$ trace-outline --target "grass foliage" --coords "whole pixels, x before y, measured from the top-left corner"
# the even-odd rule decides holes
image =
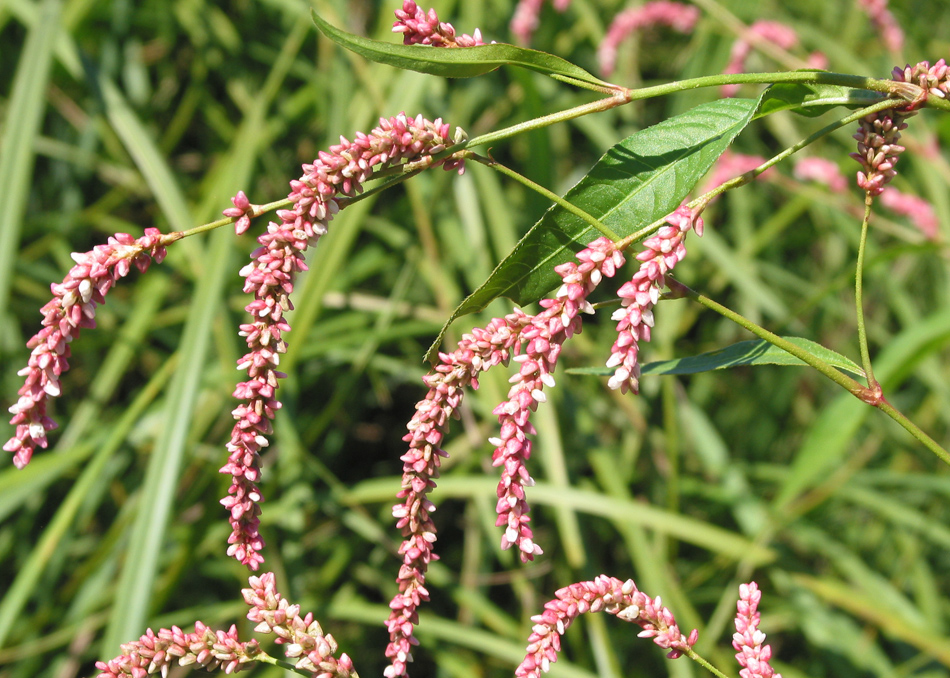
[[[434,495],[440,537],[412,675],[445,678],[510,675],[522,657],[532,614],[560,587],[602,573],[635,580],[674,611],[682,628],[700,628],[698,650],[735,674],[730,639],[738,582],[756,579],[764,591],[763,623],[784,676],[950,676],[950,471],[895,424],[804,367],[765,365],[684,376],[645,376],[640,398],[610,392],[603,377],[563,373],[537,418],[533,525],[546,554],[526,568],[500,549],[494,515],[496,471],[490,467],[491,411],[508,389],[502,369],[488,373],[454,429],[443,479]],[[215,218],[240,188],[259,204],[286,196],[287,182],[320,149],[401,110],[443,118],[473,135],[590,100],[591,95],[533,73],[505,69],[471,80],[446,80],[369,63],[316,36],[306,3],[295,0],[114,0],[9,0],[0,3],[0,380],[5,406],[11,405],[49,287],[71,267],[70,252],[88,250],[117,230],[184,229]],[[224,554],[229,527],[219,501],[230,481],[216,472],[225,462],[245,300],[237,272],[252,249],[259,222],[246,237],[227,229],[174,244],[165,263],[123,282],[99,311],[97,328],[73,343],[72,367],[53,415],[63,426],[26,470],[0,469],[0,678],[84,677],[149,626],[236,623],[251,637],[239,591],[248,573]],[[445,319],[547,208],[545,201],[473,162],[464,176],[432,171],[348,209],[335,220],[298,285],[274,442],[265,458],[263,533],[267,563],[287,597],[312,611],[366,677],[381,673],[388,601],[395,592],[398,539],[390,513],[399,484],[404,427],[423,392],[421,357]],[[691,238],[679,279],[783,335],[805,336],[857,360],[852,281],[862,202],[856,187],[843,196],[795,181],[785,164],[767,181],[737,190],[709,208],[704,239]],[[941,238],[928,242],[907,221],[881,211],[874,218],[865,283],[869,335],[877,374],[890,400],[944,445],[950,440],[950,250],[950,156],[920,153],[934,137],[950,149],[950,117],[927,113],[912,120],[896,186],[932,201],[941,223]],[[795,69],[812,49],[827,53],[832,70],[884,77],[894,63],[852,1],[753,2],[703,0],[704,17],[692,35],[652,32],[624,44],[615,81],[631,86],[718,72],[727,63],[736,19],[778,18],[798,29],[803,45],[777,66]],[[611,144],[646,126],[718,96],[703,90],[629,106],[517,138],[491,150],[496,158],[562,194]],[[619,621],[589,614],[570,631],[552,676],[692,676],[704,671],[684,659],[673,662]],[[693,355],[751,338],[736,326],[682,299],[659,304],[655,339],[643,349],[645,362]],[[533,45],[596,71],[595,50],[619,1],[576,0],[563,16],[546,5]],[[891,3],[908,36],[904,63],[947,56],[950,19],[939,0]],[[829,122],[782,113],[752,124],[735,144],[741,152],[768,155]],[[317,1],[321,16],[348,30],[388,40],[395,3]],[[480,26],[487,39],[507,40],[511,1],[443,2],[436,9],[462,32]],[[564,351],[564,367],[600,366],[612,342],[608,313],[600,313]],[[841,130],[812,150],[853,173],[851,130]],[[499,300],[486,312],[457,322],[448,339],[507,310]],[[775,69],[772,58],[755,53],[750,69]]]

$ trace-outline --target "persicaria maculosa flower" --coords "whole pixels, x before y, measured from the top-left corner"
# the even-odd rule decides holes
[[[430,514],[436,509],[427,496],[439,474],[440,459],[448,455],[440,448],[452,417],[456,417],[466,387],[478,389],[478,375],[493,366],[508,363],[512,350],[520,344],[520,333],[531,322],[531,317],[518,310],[504,317],[494,319],[484,328],[477,328],[464,335],[454,352],[439,354],[439,362],[423,380],[429,389],[425,398],[416,404],[416,412],[407,426],[409,432],[403,438],[409,445],[409,450],[400,458],[403,462],[402,488],[398,494],[401,503],[393,507],[393,515],[405,538],[398,551],[404,559],[397,578],[399,592],[390,603],[391,613],[387,623],[391,640],[385,652],[391,663],[385,670],[386,678],[398,678],[406,675],[406,665],[411,659],[411,648],[418,643],[414,636],[414,627],[418,622],[418,606],[430,598],[424,584],[429,563],[439,558],[433,551],[437,530]]]
[[[333,656],[338,652],[338,645],[331,635],[324,633],[319,623],[313,619],[312,613],[300,616],[300,605],[292,605],[277,592],[274,573],[266,573],[259,577],[253,576],[249,578],[250,588],[241,590],[244,600],[251,608],[247,615],[248,620],[256,623],[255,631],[259,633],[272,633],[276,635],[276,643],[284,646],[285,654],[294,664],[295,669],[312,672],[315,678],[358,678],[351,659],[345,652],[338,657]]]
[[[534,624],[528,643],[526,656],[514,674],[519,678],[538,678],[550,669],[550,664],[556,661],[561,647],[561,637],[577,617],[584,613],[604,611],[641,627],[638,637],[651,638],[659,647],[670,650],[666,656],[674,659],[689,651],[698,639],[698,631],[694,629],[688,636],[681,633],[673,615],[662,603],[659,597],[653,599],[637,589],[633,580],[622,581],[602,574],[592,581],[573,584],[557,591],[554,599],[545,604],[543,613],[532,617]]]
[[[757,608],[761,598],[761,593],[755,582],[740,585],[740,597],[737,603],[737,614],[735,620],[736,632],[733,636],[733,646],[738,652],[735,657],[743,669],[739,671],[741,678],[781,678],[781,674],[775,673],[770,664],[771,654],[771,647],[764,644],[767,635],[759,630],[760,616]]]
[[[640,368],[638,354],[640,341],[649,341],[654,323],[652,308],[658,302],[660,289],[665,283],[665,275],[680,261],[685,257],[686,251],[683,241],[686,233],[692,228],[700,236],[703,231],[703,220],[686,206],[682,206],[666,218],[667,224],[642,243],[645,248],[637,257],[641,264],[639,269],[632,279],[621,287],[618,293],[622,300],[623,307],[614,312],[612,319],[618,321],[617,327],[618,337],[613,346],[606,366],[616,369],[608,382],[609,388],[639,393]]]
[[[435,9],[430,8],[428,12],[423,11],[413,0],[404,0],[402,9],[394,12],[398,20],[393,24],[393,32],[402,33],[404,44],[409,45],[417,44],[451,48],[456,47],[471,47],[485,44],[483,40],[479,29],[475,29],[474,34],[470,36],[465,34],[457,36],[454,28],[450,23],[440,22]]]
[[[46,432],[58,426],[47,414],[48,400],[61,394],[61,375],[69,369],[70,342],[78,336],[83,328],[95,328],[96,307],[104,303],[106,295],[117,282],[129,274],[133,265],[144,273],[153,260],[160,264],[166,253],[165,246],[181,238],[181,233],[162,234],[157,228],[147,228],[143,236],[137,239],[128,234],[116,234],[90,251],[71,255],[76,264],[62,282],[50,285],[53,297],[41,310],[43,328],[26,343],[32,351],[27,367],[17,373],[26,380],[18,392],[19,400],[8,410],[14,415],[10,423],[16,427],[15,435],[4,444],[3,449],[14,454],[13,463],[21,469],[28,464],[36,448],[48,446]]]
[[[914,115],[930,95],[946,98],[950,89],[950,69],[942,58],[932,66],[926,61],[894,69],[892,74],[895,81],[914,84],[922,88],[920,97],[897,108],[880,111],[865,116],[859,123],[859,130],[854,136],[858,143],[856,152],[850,155],[861,164],[862,168],[857,174],[857,183],[871,198],[880,195],[886,186],[897,173],[895,167],[904,148],[899,142],[902,132],[907,126],[906,120]]]
[[[568,262],[554,268],[562,276],[563,284],[554,297],[540,302],[543,309],[521,333],[521,340],[527,342],[524,352],[513,358],[520,366],[518,373],[509,380],[513,383],[506,400],[492,411],[499,418],[500,436],[489,441],[494,445],[493,465],[502,467],[502,477],[497,490],[497,526],[506,527],[500,544],[504,550],[516,545],[522,561],[529,561],[543,551],[534,543],[524,488],[535,484],[525,467],[533,449],[530,437],[535,431],[529,420],[531,414],[546,398],[542,389],[555,385],[553,374],[563,343],[581,330],[580,312],[594,312],[586,298],[605,277],[612,277],[624,262],[623,255],[609,238],[600,238],[576,255],[579,263]]]
[[[380,125],[368,134],[358,133],[353,142],[344,138],[303,168],[303,175],[290,183],[292,208],[277,211],[278,222],[268,223],[267,232],[258,238],[259,245],[240,274],[245,278],[244,291],[255,298],[246,308],[252,320],[240,326],[240,335],[245,337],[249,352],[238,361],[238,368],[248,373],[248,380],[237,385],[233,395],[243,401],[232,413],[236,422],[228,445],[229,459],[220,471],[232,475],[232,484],[221,503],[229,511],[232,530],[227,553],[255,571],[264,560],[260,553],[264,545],[258,530],[261,496],[257,483],[260,477],[260,453],[272,431],[271,422],[281,405],[276,396],[279,380],[287,376],[278,370],[280,355],[287,351],[283,335],[291,329],[284,314],[293,308],[290,298],[297,273],[307,270],[303,255],[327,230],[327,225],[339,208],[336,196],[352,196],[362,191],[363,185],[378,170],[408,162],[424,166],[433,164],[432,156],[451,144],[450,127],[439,119],[434,122],[402,115],[380,120]],[[252,206],[243,194],[237,195],[225,215],[240,218],[236,229],[240,230]],[[446,169],[464,170],[463,162],[450,157],[439,161]]]

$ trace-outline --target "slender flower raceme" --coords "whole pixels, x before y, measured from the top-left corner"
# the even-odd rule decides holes
[[[701,236],[703,231],[703,220],[686,206],[682,206],[666,218],[668,225],[662,227],[651,237],[643,241],[645,249],[636,257],[642,264],[632,279],[621,287],[618,293],[622,300],[623,307],[614,312],[612,319],[618,321],[617,327],[618,337],[613,346],[607,365],[615,370],[608,382],[609,388],[639,393],[640,366],[638,361],[639,341],[650,341],[654,321],[652,309],[659,299],[660,288],[665,284],[665,276],[680,261],[685,257],[686,251],[683,241],[686,233],[692,228]]]
[[[138,640],[122,645],[123,654],[107,662],[97,662],[98,678],[140,678],[160,672],[164,678],[168,675],[169,667],[176,663],[181,666],[196,665],[208,671],[219,669],[228,674],[236,673],[255,661],[262,653],[256,640],[241,642],[238,638],[236,627],[232,625],[228,631],[212,630],[198,620],[193,633],[187,633],[175,625],[170,629],[162,629],[156,634],[150,629]]]
[[[398,20],[393,24],[393,32],[402,33],[404,44],[408,45],[419,44],[440,47],[470,47],[484,45],[479,28],[475,30],[473,36],[465,35],[457,36],[454,27],[448,23],[440,22],[435,10],[430,8],[428,12],[423,11],[413,0],[404,0],[402,9],[394,11]]]
[[[554,297],[540,302],[543,309],[522,332],[521,339],[527,342],[524,352],[513,359],[520,364],[519,372],[510,379],[513,384],[506,400],[492,411],[499,417],[500,436],[489,441],[494,445],[493,465],[502,467],[502,477],[497,490],[497,525],[506,527],[501,543],[503,550],[516,545],[524,562],[543,552],[533,541],[524,487],[534,485],[525,465],[531,454],[532,444],[530,437],[535,431],[529,420],[531,414],[546,397],[542,389],[555,385],[553,374],[563,342],[581,330],[580,312],[594,312],[586,298],[605,277],[612,277],[624,262],[623,255],[608,238],[598,238],[577,255],[578,263],[568,262],[555,268],[563,280],[563,284]]]
[[[618,46],[633,32],[647,29],[653,26],[662,25],[668,26],[681,33],[691,33],[699,16],[699,9],[693,6],[667,0],[656,0],[622,11],[615,16],[605,37],[598,49],[598,58],[601,70],[606,75],[610,75],[615,68]]]
[[[351,659],[345,652],[337,658],[338,645],[330,634],[324,634],[320,624],[313,619],[312,613],[300,616],[300,605],[292,605],[277,592],[273,573],[266,573],[259,577],[253,576],[249,578],[250,588],[241,590],[244,600],[251,608],[247,615],[248,620],[256,623],[255,631],[259,633],[272,633],[277,636],[276,643],[285,645],[285,655],[293,661],[296,669],[313,672],[314,678],[358,678]]]
[[[19,400],[9,411],[14,415],[10,423],[17,427],[15,434],[2,448],[14,454],[13,461],[18,468],[26,467],[37,447],[47,447],[46,433],[58,426],[47,414],[48,399],[61,395],[61,375],[69,369],[70,343],[85,328],[94,328],[96,308],[105,302],[105,297],[118,280],[128,275],[134,266],[144,273],[153,260],[160,263],[166,255],[165,245],[182,238],[180,233],[162,234],[158,229],[148,228],[138,240],[127,234],[117,234],[109,238],[106,244],[96,246],[92,251],[70,255],[76,263],[62,282],[50,285],[54,297],[41,310],[43,328],[26,343],[32,351],[27,367],[17,373],[25,378],[25,384],[18,390]]]
[[[537,678],[550,669],[550,664],[556,661],[561,645],[561,637],[578,616],[587,612],[605,611],[642,628],[639,637],[652,638],[659,647],[669,650],[668,657],[674,659],[689,651],[697,641],[698,633],[695,629],[687,636],[681,633],[671,612],[663,606],[660,597],[653,599],[637,589],[633,580],[622,581],[602,574],[593,581],[577,583],[557,591],[554,599],[545,604],[543,613],[530,618],[534,623],[525,658],[514,674],[519,678]]]
[[[741,678],[781,678],[781,674],[775,673],[770,664],[771,654],[771,647],[764,644],[767,635],[759,630],[760,616],[757,608],[761,598],[761,593],[755,582],[740,585],[740,593],[735,621],[736,632],[733,636],[733,646],[737,651],[736,658],[743,669],[739,671]]]
[[[431,517],[435,507],[427,497],[439,474],[440,459],[447,455],[440,447],[461,402],[466,387],[478,389],[478,375],[494,365],[507,364],[512,352],[521,344],[520,334],[533,319],[519,310],[503,318],[495,318],[484,328],[478,328],[463,336],[455,352],[439,354],[439,364],[423,379],[429,389],[425,398],[416,404],[416,412],[407,427],[409,432],[403,439],[409,443],[409,450],[401,458],[403,464],[402,488],[398,495],[402,502],[393,507],[393,514],[405,538],[399,550],[404,559],[398,575],[399,592],[390,604],[391,612],[387,624],[391,639],[385,653],[392,663],[385,671],[387,678],[406,676],[406,664],[411,658],[411,649],[417,642],[414,636],[414,625],[418,623],[418,606],[428,599],[425,578],[429,563],[438,558],[433,551],[437,530]]]
[[[253,320],[240,326],[240,335],[246,338],[249,351],[238,363],[239,369],[247,371],[249,379],[235,387],[234,396],[243,401],[232,413],[236,421],[228,447],[229,460],[220,472],[232,475],[232,485],[221,503],[229,510],[232,529],[227,553],[255,571],[263,560],[260,552],[264,544],[258,532],[261,496],[257,485],[260,475],[260,451],[268,442],[273,417],[281,405],[275,396],[279,380],[286,375],[277,370],[280,355],[286,351],[283,334],[291,329],[283,314],[293,308],[290,298],[297,272],[306,270],[303,253],[327,231],[327,225],[339,208],[336,196],[354,196],[377,170],[408,161],[421,167],[432,164],[432,154],[443,151],[450,142],[449,126],[440,120],[433,121],[401,115],[381,120],[379,126],[368,134],[358,133],[353,142],[344,138],[312,163],[304,166],[302,178],[291,182],[292,209],[277,210],[280,223],[270,222],[266,233],[258,238],[260,245],[251,255],[252,261],[240,271],[245,280],[244,291],[255,297],[246,308]],[[251,206],[240,194],[233,200],[235,207],[225,211],[228,216],[246,216]],[[440,161],[446,169],[463,169],[462,161],[450,158]],[[239,219],[237,229],[247,226]]]
[[[950,69],[942,58],[932,66],[926,61],[902,68],[895,68],[892,75],[895,81],[918,85],[923,91],[919,98],[899,108],[886,110],[871,114],[861,120],[858,132],[853,136],[857,141],[857,152],[850,155],[863,166],[857,174],[857,184],[871,197],[880,195],[886,185],[896,174],[895,167],[904,148],[899,142],[902,132],[907,126],[906,120],[916,114],[917,110],[931,95],[946,99],[950,90]]]

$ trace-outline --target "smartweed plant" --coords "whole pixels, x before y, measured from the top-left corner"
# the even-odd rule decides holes
[[[941,558],[920,555],[950,542],[938,508],[902,497],[912,479],[946,498],[950,455],[943,445],[946,387],[932,371],[928,398],[902,390],[900,379],[920,359],[943,371],[932,352],[950,337],[950,317],[938,311],[922,324],[910,310],[896,316],[913,331],[881,330],[876,293],[864,289],[865,269],[944,257],[947,204],[897,188],[906,157],[918,153],[948,182],[950,172],[937,142],[906,141],[922,109],[950,112],[950,68],[943,58],[898,66],[885,78],[835,72],[833,51],[806,50],[795,28],[774,20],[741,21],[710,0],[692,4],[654,0],[619,11],[580,63],[529,48],[546,19],[573,10],[570,2],[521,1],[511,15],[512,45],[487,30],[462,34],[432,10],[404,0],[392,28],[404,44],[362,37],[313,12],[326,51],[338,46],[385,69],[420,73],[451,90],[463,78],[491,81],[504,66],[526,94],[572,89],[571,98],[550,94],[546,109],[511,125],[452,125],[450,107],[434,117],[399,110],[315,153],[281,200],[239,189],[221,218],[200,226],[114,234],[87,252],[75,253],[64,280],[54,283],[11,409],[13,431],[4,448],[32,488],[85,457],[68,446],[31,474],[55,436],[54,404],[71,386],[72,348],[87,339],[112,291],[137,269],[143,287],[166,257],[208,231],[255,235],[258,245],[240,271],[245,299],[229,438],[217,416],[223,398],[197,403],[193,395],[213,329],[200,295],[176,351],[146,389],[159,392],[173,372],[167,404],[186,424],[153,451],[138,499],[128,502],[129,528],[106,555],[104,574],[121,570],[117,592],[97,606],[90,584],[76,585],[72,622],[81,610],[110,608],[104,644],[112,650],[87,667],[90,627],[77,622],[58,634],[82,639],[62,673],[142,677],[193,665],[229,673],[268,665],[319,678],[365,675],[383,660],[383,675],[541,675],[577,657],[560,675],[640,675],[619,665],[619,657],[647,655],[616,622],[586,621],[587,638],[568,629],[602,611],[639,627],[631,632],[658,645],[669,660],[688,658],[716,676],[731,675],[720,640],[728,624],[741,678],[778,677],[760,616],[763,592],[781,602],[774,631],[798,629],[831,659],[798,664],[796,642],[778,645],[789,675],[844,675],[863,670],[889,675],[939,675],[950,663],[945,635],[947,583],[939,577]],[[302,423],[288,421],[286,391],[296,417],[314,417],[323,436],[340,410],[324,421],[292,385],[304,367],[294,346],[298,318],[312,330],[320,325],[298,308],[325,260],[309,253],[348,214],[438,171],[461,183],[477,170],[482,190],[504,197],[503,185],[527,187],[546,208],[453,310],[439,299],[441,329],[427,353],[413,413],[401,433],[401,484],[387,483],[394,530],[385,531],[361,503],[381,490],[371,466],[353,458],[349,468],[362,482],[354,491],[321,464],[300,456]],[[784,467],[728,465],[729,444],[671,379],[692,374],[707,391],[725,368],[776,370],[782,366],[810,366],[821,378],[807,388],[841,387],[846,393]],[[174,573],[156,576],[171,516],[188,521],[173,505],[182,459],[193,448],[213,454],[187,434],[194,411],[208,412],[229,484],[219,500],[231,534],[214,527],[191,545],[205,560],[251,572],[241,593],[250,625],[213,628],[223,614],[159,623],[153,598],[178,599]],[[604,116],[636,118],[645,101],[676,96],[681,108],[613,143],[565,192],[537,183],[534,168],[520,173],[506,148],[528,138],[526,164],[555,161],[551,153],[535,159],[531,139],[568,124],[603,139],[589,121]],[[815,202],[822,201],[849,230],[848,278],[805,284],[804,272],[753,271],[748,264]],[[717,21],[735,34],[720,71],[635,87],[604,80],[625,72],[629,40],[659,32],[683,41]],[[294,497],[286,477],[272,504],[269,478],[315,464],[344,520],[311,538],[332,543],[342,525],[379,543],[364,568],[340,540],[339,567],[309,561],[304,543],[288,550],[275,534],[320,512],[314,502]],[[806,513],[830,499],[858,506],[907,532],[889,543],[905,566],[878,574]],[[731,255],[719,231],[733,214],[722,206],[749,184],[794,197]],[[837,316],[834,334],[852,338],[859,362],[823,344],[827,331],[808,336],[808,323],[790,319],[763,280],[798,288],[803,315],[832,292],[853,309]],[[16,656],[33,657],[47,639],[19,626],[36,574],[18,574],[0,605],[0,644],[13,637]],[[571,439],[595,446],[585,471],[555,442],[541,464],[534,446],[551,434],[551,398],[578,412]],[[450,621],[437,591],[457,575],[436,564],[443,535],[488,517],[452,554],[464,584],[451,590],[463,612]],[[863,467],[878,450],[885,421],[915,467],[879,483]],[[904,50],[903,30],[885,2],[858,2],[858,13],[893,56]],[[689,328],[695,317],[724,318],[736,327],[712,343],[697,323],[706,351],[680,351],[673,322]],[[81,476],[62,520],[71,521],[109,467],[110,442]],[[637,450],[650,447],[662,490],[633,499],[628,488],[642,472]],[[102,98],[127,142],[137,132],[114,84],[101,77]],[[379,337],[395,328],[390,304],[352,362],[361,369],[379,358]],[[451,460],[453,419],[473,438],[462,475],[441,471]],[[778,121],[758,155],[737,150],[741,132]],[[850,171],[822,154],[843,131],[853,134]],[[426,253],[479,247],[475,240],[442,243],[430,224],[420,228]],[[844,575],[836,579],[789,564],[811,549]],[[470,512],[442,523],[434,501],[456,496],[470,498]],[[331,604],[307,591],[304,584],[321,573],[342,587]],[[721,270],[706,277],[681,265],[691,250],[720,261]],[[663,403],[659,446],[638,401],[645,397]],[[882,232],[908,250],[885,256],[873,240],[880,209],[887,215]],[[516,620],[489,583],[508,584],[528,612]],[[766,418],[790,396],[766,389],[751,396]],[[210,252],[197,266],[220,285],[224,262]],[[740,313],[719,300],[726,280],[740,288]],[[691,516],[686,497],[732,507]],[[876,420],[864,443],[847,452],[863,417]],[[860,530],[860,515],[840,506],[827,514]],[[694,436],[694,460],[680,460],[680,432]],[[581,533],[579,512],[615,522],[613,535],[595,520]],[[417,204],[414,217],[428,220],[440,198],[430,194],[433,205]],[[788,68],[749,73],[765,56]],[[791,140],[795,115],[810,121],[807,132]],[[379,633],[353,631],[379,613]],[[470,405],[466,398],[490,380],[489,394]],[[665,387],[647,386],[648,375],[669,375]],[[656,334],[658,361],[642,362]],[[771,484],[769,507],[753,486]],[[461,656],[439,648],[444,642],[466,648]],[[44,2],[41,9],[58,18],[59,3]],[[533,514],[533,495],[552,511]],[[36,41],[50,31],[35,18]],[[395,586],[375,574],[395,570]],[[388,417],[374,426],[389,437]],[[405,292],[405,281],[379,280]],[[599,393],[585,413],[585,393]],[[295,589],[308,603],[288,602]],[[360,276],[357,259],[345,272]]]

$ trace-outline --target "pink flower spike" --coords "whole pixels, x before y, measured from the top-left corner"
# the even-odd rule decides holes
[[[770,646],[764,644],[767,635],[759,630],[760,616],[757,608],[762,596],[755,582],[740,585],[740,595],[737,605],[737,614],[735,620],[736,632],[733,636],[733,647],[737,650],[736,659],[743,668],[740,672],[741,678],[781,678],[781,674],[775,673],[770,664],[771,654]]]
[[[258,238],[259,247],[252,253],[252,261],[240,271],[245,280],[244,292],[254,296],[246,308],[251,321],[241,325],[239,334],[245,338],[249,352],[238,361],[238,369],[247,372],[248,380],[238,384],[233,395],[243,402],[231,412],[236,421],[227,448],[230,458],[219,471],[233,476],[228,496],[220,501],[230,514],[231,532],[228,554],[255,571],[263,561],[261,554],[264,544],[258,530],[262,496],[257,484],[260,477],[260,453],[272,432],[271,423],[281,404],[277,397],[278,382],[286,376],[278,370],[280,355],[288,350],[283,335],[291,329],[284,314],[293,308],[290,298],[297,273],[307,270],[304,253],[321,238],[339,207],[336,197],[356,195],[377,170],[405,163],[432,164],[432,154],[445,149],[451,142],[450,127],[439,119],[430,122],[420,115],[413,119],[403,114],[384,120],[368,134],[359,133],[353,142],[343,139],[303,168],[303,175],[290,183],[292,208],[276,211],[280,221],[268,224],[267,232]],[[253,208],[242,193],[233,199],[236,211]],[[449,169],[461,169],[462,161],[449,158],[438,162]]]
[[[611,75],[615,66],[618,46],[633,32],[645,30],[655,26],[667,26],[681,33],[691,33],[699,16],[699,9],[693,6],[667,0],[653,0],[640,6],[622,11],[615,16],[598,50],[598,58],[601,70],[606,75]]]
[[[731,51],[730,60],[723,72],[725,74],[736,74],[746,72],[746,62],[755,45],[761,43],[768,43],[784,50],[790,50],[798,44],[798,37],[794,29],[779,22],[766,20],[762,20],[754,22],[743,35],[734,42]],[[725,97],[732,97],[738,92],[739,86],[734,84],[729,84],[721,87],[721,94]]]
[[[27,367],[17,373],[26,378],[18,393],[20,398],[9,410],[13,415],[10,423],[16,427],[15,435],[4,444],[3,449],[14,454],[13,464],[22,469],[27,465],[37,447],[48,447],[46,433],[58,426],[47,414],[47,407],[50,399],[61,395],[61,377],[69,368],[70,344],[84,328],[94,328],[96,308],[105,302],[105,296],[118,281],[129,273],[133,265],[144,274],[153,260],[159,263],[164,260],[167,245],[181,238],[181,233],[162,234],[158,229],[148,228],[138,240],[127,234],[116,234],[90,251],[71,255],[76,264],[61,283],[50,285],[53,297],[41,310],[43,328],[26,343],[32,351]]]
[[[514,674],[519,678],[538,678],[550,669],[550,664],[556,661],[561,645],[561,637],[580,614],[603,611],[642,627],[639,637],[650,638],[660,647],[669,651],[667,657],[674,659],[688,653],[699,637],[695,628],[687,637],[681,633],[671,612],[662,606],[659,598],[651,598],[637,589],[633,580],[622,581],[602,574],[592,581],[576,583],[557,591],[554,599],[545,604],[543,613],[530,618],[535,624],[529,638],[526,656]]]
[[[409,433],[402,439],[409,444],[409,449],[401,458],[403,464],[402,488],[398,495],[400,503],[393,507],[393,515],[405,538],[398,552],[404,557],[398,576],[399,592],[390,603],[391,613],[387,623],[391,640],[385,652],[391,663],[385,670],[387,678],[399,678],[407,675],[406,668],[411,658],[411,648],[418,643],[414,636],[414,627],[418,620],[418,606],[429,598],[425,583],[429,563],[438,558],[433,549],[436,538],[436,527],[431,517],[435,507],[427,496],[439,474],[441,459],[447,455],[441,448],[441,443],[462,400],[465,387],[478,388],[478,374],[493,366],[508,363],[512,352],[520,344],[522,331],[533,319],[518,310],[503,318],[495,318],[484,328],[477,328],[463,336],[455,352],[439,354],[439,364],[423,379],[429,389],[425,398],[416,404],[416,412],[407,426]]]
[[[580,312],[593,311],[586,298],[605,277],[612,277],[625,260],[611,240],[601,237],[577,254],[578,264],[570,261],[555,268],[564,281],[555,297],[539,302],[543,309],[521,333],[521,340],[527,342],[524,353],[515,357],[520,366],[518,373],[510,380],[513,384],[506,400],[492,411],[499,418],[500,436],[491,440],[495,446],[492,465],[502,467],[502,475],[497,489],[496,526],[505,527],[501,542],[502,550],[516,546],[524,563],[543,552],[534,542],[524,488],[535,484],[525,467],[533,449],[530,437],[535,431],[529,420],[531,414],[546,398],[543,388],[554,384],[553,374],[563,342],[581,330]]]
[[[168,674],[170,666],[176,663],[180,666],[199,666],[207,671],[220,670],[226,673],[236,673],[255,663],[261,652],[258,641],[254,640],[243,642],[239,641],[236,627],[232,625],[228,631],[214,631],[199,621],[194,624],[195,632],[187,633],[175,626],[170,629],[160,629],[157,634],[150,629],[138,640],[122,645],[123,654],[107,662],[96,662],[96,667],[100,672],[96,678],[143,678],[148,675],[159,673],[165,678]]]
[[[485,44],[482,39],[480,32],[477,28],[472,36],[466,35],[456,36],[455,29],[451,24],[440,22],[434,8],[425,13],[413,0],[404,0],[402,9],[394,11],[397,19],[393,26],[393,32],[403,34],[404,45],[412,45],[417,44],[451,48],[456,47],[471,47]]]
[[[652,309],[659,299],[659,290],[665,283],[665,275],[687,254],[683,242],[686,232],[692,228],[701,236],[703,228],[703,220],[684,205],[665,218],[669,226],[660,228],[653,236],[643,241],[645,249],[635,258],[642,263],[632,279],[621,287],[618,293],[622,300],[622,307],[613,313],[612,319],[618,322],[616,329],[618,336],[611,350],[611,355],[606,364],[615,371],[608,381],[610,389],[620,389],[622,393],[630,392],[639,393],[640,366],[638,356],[640,340],[649,342],[654,321]]]

